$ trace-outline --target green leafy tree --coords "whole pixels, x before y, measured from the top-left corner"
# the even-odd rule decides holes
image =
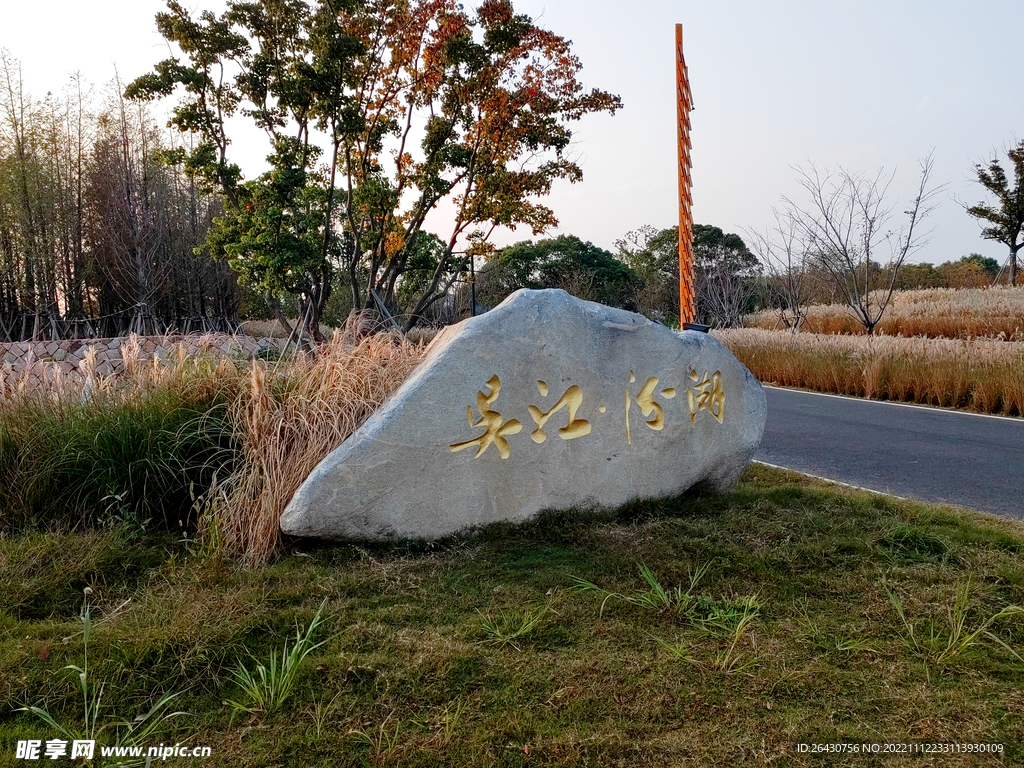
[[[332,290],[333,265],[340,249],[340,240],[329,232],[325,237],[323,224],[329,215],[330,204],[323,185],[309,179],[309,173],[288,154],[296,149],[293,142],[281,140],[278,153],[270,158],[272,169],[255,180],[238,185],[234,190],[238,206],[217,220],[206,241],[212,252],[228,259],[231,266],[248,284],[265,291],[265,300],[280,318],[281,312],[274,297],[284,290],[300,298],[298,308],[305,332],[319,341],[319,321]]]
[[[634,272],[606,250],[571,235],[563,235],[556,238],[522,242],[499,251],[490,258],[480,274],[481,289],[478,293],[480,300],[488,304],[496,304],[512,292],[521,288],[560,288],[581,298],[611,305],[632,308],[632,296],[639,281]]]
[[[484,0],[472,14],[454,0],[231,0],[221,16],[205,11],[195,20],[177,0],[168,0],[168,11],[157,16],[158,29],[182,54],[162,62],[128,88],[130,97],[151,98],[182,94],[171,124],[202,139],[185,161],[224,194],[226,212],[219,234],[211,242],[249,278],[267,289],[299,292],[314,323],[324,304],[333,271],[344,275],[354,306],[403,313],[407,329],[463,275],[471,257],[490,253],[489,237],[497,227],[527,225],[537,235],[558,223],[551,210],[537,202],[559,178],[578,182],[582,170],[564,155],[572,136],[569,125],[590,112],[616,111],[620,99],[600,90],[584,91],[577,79],[581,64],[566,40],[535,25],[529,17],[515,13],[510,0]],[[265,132],[272,146],[271,172],[246,185],[231,158],[227,119],[239,113]],[[427,216],[446,197],[454,211],[445,250],[415,296],[409,297],[403,275],[422,257],[420,236]]]
[[[895,284],[897,290],[914,290],[939,287],[947,287],[947,280],[941,268],[937,268],[934,264],[923,262],[903,265],[898,274]],[[883,272],[881,284],[885,284],[886,276]]]
[[[639,312],[668,324],[679,322],[679,257],[677,227],[658,229],[650,225],[645,225],[637,230],[631,231],[623,238],[615,242],[618,258],[630,267],[641,281],[633,297]]]
[[[1013,178],[1012,184],[997,157],[993,158],[986,166],[977,163],[975,170],[977,180],[996,200],[995,204],[980,202],[966,208],[968,214],[983,223],[982,238],[1002,243],[1010,249],[1007,263],[1010,285],[1016,285],[1018,266],[1018,253],[1024,243],[1020,238],[1024,227],[1024,140],[1015,147],[1007,151],[1007,156],[1012,166]]]
[[[442,261],[446,263],[442,267],[446,274],[455,273],[464,273],[465,266],[462,260],[450,253],[441,239],[433,233],[420,231],[411,247],[409,260],[406,269],[400,277],[395,293],[396,305],[406,307],[412,305],[427,287]]]
[[[1000,272],[1000,264],[996,259],[984,257],[980,254],[973,253],[958,260],[943,263],[935,270],[941,277],[943,286],[951,288],[975,288],[988,286],[993,284]]]
[[[693,229],[694,274],[696,290],[697,317],[714,326],[727,327],[742,325],[742,317],[754,308],[752,303],[761,269],[760,263],[738,234],[724,232],[720,227],[696,224]]]
[[[292,331],[276,298],[282,290],[295,294],[308,336],[319,338],[319,317],[329,297],[334,256],[341,250],[335,227],[337,152],[353,100],[344,92],[346,72],[360,48],[358,42],[340,32],[324,7],[315,12],[300,0],[278,0],[252,3],[230,2],[221,17],[205,10],[197,20],[176,0],[168,0],[167,11],[156,16],[158,29],[167,40],[177,45],[186,61],[173,57],[157,64],[154,72],[138,78],[125,90],[130,98],[150,99],[182,93],[169,124],[200,139],[181,159],[188,171],[223,193],[226,213],[216,221],[207,243],[212,254],[226,259],[253,287],[265,292],[267,305],[288,331]],[[269,171],[253,181],[244,183],[240,168],[229,160],[228,120],[240,112],[265,133],[270,144]],[[316,167],[323,150],[315,141],[317,128],[329,135],[334,157],[329,170]]]
[[[724,232],[720,227],[698,224],[693,227],[694,277],[696,291],[697,317],[703,322],[718,326],[738,325],[745,313],[749,312],[761,269],[758,261],[739,235]],[[646,225],[616,242],[620,257],[643,281],[637,296],[637,303],[645,314],[665,322],[676,322],[679,314],[678,294],[679,260],[677,226],[661,230]]]

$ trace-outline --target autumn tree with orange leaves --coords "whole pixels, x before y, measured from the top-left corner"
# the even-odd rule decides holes
[[[454,0],[232,0],[220,17],[207,11],[194,19],[177,0],[168,0],[168,11],[157,16],[158,29],[181,53],[130,84],[128,97],[150,99],[180,94],[171,122],[178,130],[199,135],[193,152],[177,159],[223,193],[226,213],[207,242],[210,249],[230,261],[243,278],[265,291],[272,310],[282,290],[298,295],[309,333],[316,336],[319,315],[337,276],[351,293],[352,306],[400,315],[405,331],[467,271],[470,257],[491,252],[490,238],[497,227],[528,226],[536,236],[558,223],[552,210],[540,202],[556,180],[580,181],[582,170],[569,156],[572,123],[591,112],[613,112],[622,105],[618,97],[600,90],[585,91],[579,81],[581,64],[564,38],[536,26],[529,17],[515,12],[510,0],[484,0],[472,13]],[[267,135],[271,170],[248,182],[232,159],[228,120],[241,114]],[[403,275],[427,249],[417,246],[427,214],[447,198],[452,212],[425,280],[418,262],[418,290],[402,305]]]

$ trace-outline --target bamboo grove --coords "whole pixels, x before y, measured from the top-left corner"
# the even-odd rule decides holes
[[[237,320],[240,291],[231,269],[194,250],[202,244],[220,205],[214,196],[203,191],[173,159],[184,151],[181,135],[160,129],[149,106],[124,100],[118,78],[100,89],[73,75],[62,92],[37,98],[25,88],[20,63],[6,51],[0,51],[0,341],[117,336],[132,332],[147,334],[199,330],[233,330]]]

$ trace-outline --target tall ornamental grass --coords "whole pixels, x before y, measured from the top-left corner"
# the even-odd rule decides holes
[[[1024,415],[1024,342],[890,337],[886,336],[849,336],[749,329],[716,330],[715,334],[762,382],[867,398],[900,401],[1010,415]]]
[[[366,338],[354,347],[336,333],[332,341],[316,350],[273,362],[187,355],[183,347],[168,359],[142,357],[136,338],[123,346],[124,372],[116,376],[98,376],[94,354],[88,353],[80,369],[68,375],[42,362],[26,369],[20,379],[0,383],[0,532],[26,526],[127,525],[136,530],[152,523],[164,527],[197,527],[213,545],[252,564],[264,563],[280,548],[279,516],[293,493],[317,463],[361,425],[405,379],[422,356],[422,347],[406,343],[400,336],[383,334]]]
[[[126,370],[117,377],[97,375],[94,352],[89,351],[80,369],[69,375],[44,362],[26,368],[19,379],[6,378],[0,390],[0,532],[24,526],[128,525],[137,529],[153,523],[164,526],[190,525],[194,490],[207,488],[218,473],[222,476],[232,472],[234,454],[231,432],[227,421],[233,381],[240,374],[229,361],[188,357],[183,352],[170,361],[144,360],[136,338],[121,348]]]
[[[241,555],[249,565],[262,564],[278,550],[281,540],[279,518],[291,496],[319,462],[357,429],[405,379],[422,357],[422,348],[406,343],[400,335],[379,334],[365,338],[351,349],[336,331],[331,342],[319,348],[315,355],[300,355],[286,363],[268,366],[260,362],[251,364],[245,386],[240,388],[230,407],[230,419],[241,454],[238,469],[224,489],[214,488],[208,500],[208,513],[203,522],[207,537],[215,537],[228,552]]]
[[[1024,341],[1024,287],[994,286],[982,289],[955,289],[937,288],[897,292],[875,331],[880,335],[924,336],[934,338],[1000,338],[1005,340]],[[818,334],[865,334],[864,328],[845,303],[810,306],[802,330]],[[747,326],[769,330],[780,329],[778,312],[767,310],[747,317]]]

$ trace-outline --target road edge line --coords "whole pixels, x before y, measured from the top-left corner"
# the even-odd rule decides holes
[[[902,501],[913,501],[910,498],[861,486],[851,484],[829,478],[816,475],[798,470],[753,459],[752,463],[775,469],[793,472],[814,479],[836,485],[852,489],[892,498]]]
[[[1024,418],[992,414],[988,414],[917,404],[842,395],[795,388],[778,386],[762,383],[763,388],[854,401],[864,403],[872,403],[891,406],[913,408],[929,412],[988,418],[1009,421],[1020,424],[1024,424]]]

